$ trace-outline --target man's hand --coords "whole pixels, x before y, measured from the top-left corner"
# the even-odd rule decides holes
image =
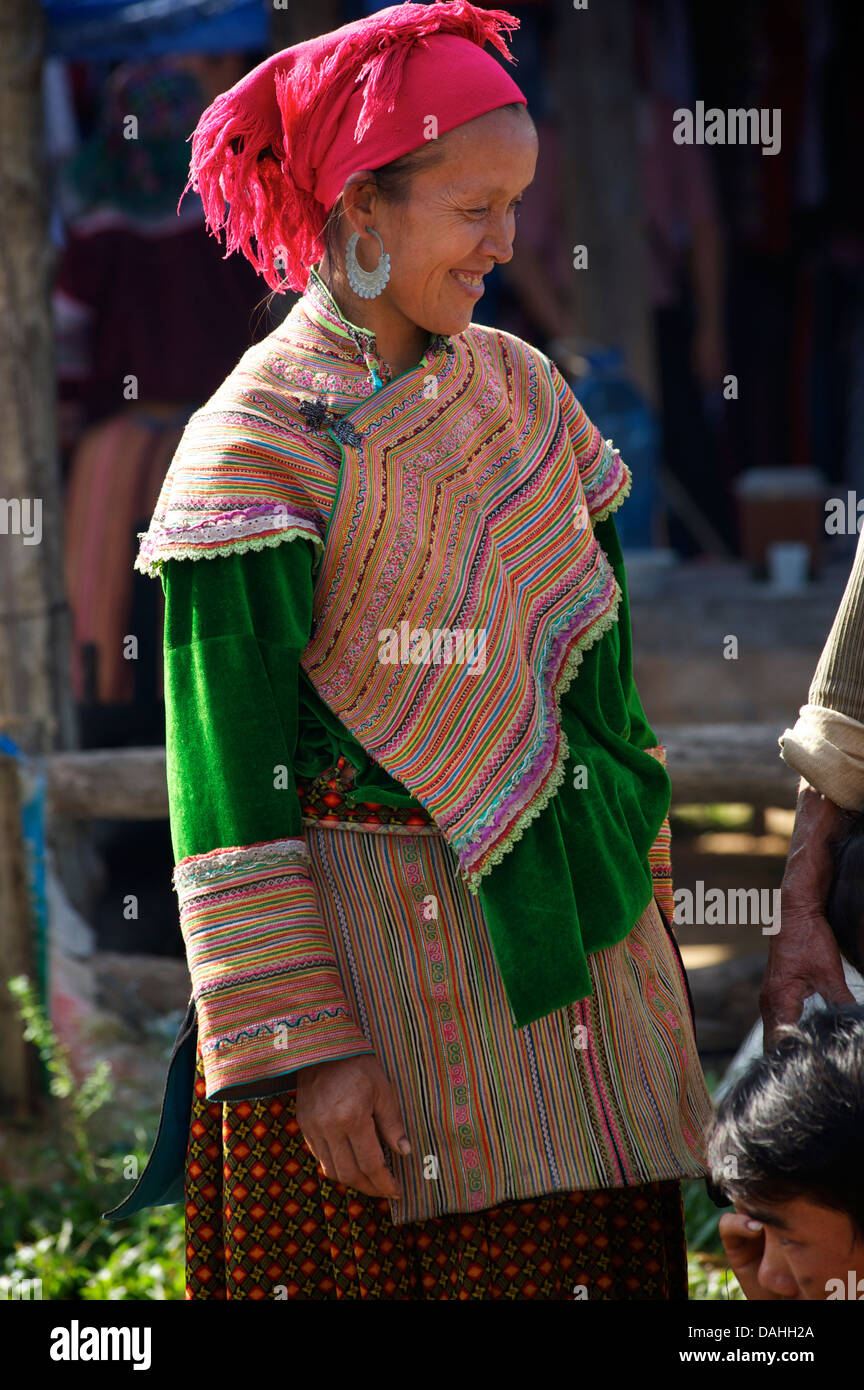
[[[828,1003],[856,1003],[855,998],[846,984],[840,951],[833,933],[821,910],[794,909],[784,905],[781,891],[781,931],[772,939],[760,994],[760,1006],[764,1028],[764,1049],[769,1049],[778,1039],[778,1028],[785,1023],[795,1023],[800,1018],[804,999],[817,993]]]
[[[798,1022],[804,1001],[809,995],[818,994],[828,1003],[855,1003],[855,999],[845,982],[841,953],[823,912],[834,872],[830,845],[842,836],[848,824],[846,813],[801,779],[794,830],[781,889],[780,931],[770,939],[769,956],[760,996],[766,1050],[776,1041],[779,1024]]]
[[[381,1143],[406,1155],[411,1152],[396,1093],[377,1059],[370,1054],[313,1065],[299,1071],[296,1099],[297,1120],[309,1147],[329,1179],[374,1197],[400,1197],[397,1183],[385,1164]]]
[[[728,1262],[747,1299],[753,1301],[785,1301],[797,1297],[797,1287],[793,1278],[788,1278],[788,1295],[770,1291],[761,1286],[758,1279],[759,1268],[764,1255],[765,1229],[761,1223],[752,1221],[744,1213],[725,1213],[720,1217],[719,1230]]]

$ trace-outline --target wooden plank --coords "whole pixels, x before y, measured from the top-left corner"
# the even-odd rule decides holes
[[[773,724],[727,724],[654,727],[666,747],[674,800],[680,804],[688,802],[746,802],[754,805],[792,807],[795,803],[798,777],[780,760],[777,740],[782,729]],[[156,819],[168,817],[165,750],[155,747],[55,753],[45,760],[48,813],[71,818]]]
[[[151,820],[168,818],[165,748],[144,747],[69,752],[54,754],[45,760],[47,808],[49,815],[80,819],[98,818]]]
[[[782,730],[777,724],[752,724],[748,723],[653,727],[667,750],[667,764],[671,779],[674,803],[740,802],[758,806],[795,807],[799,777],[779,756],[778,738]]]

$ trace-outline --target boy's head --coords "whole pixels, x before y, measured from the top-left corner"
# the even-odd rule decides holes
[[[764,1236],[755,1277],[765,1296],[820,1299],[864,1296],[864,1006],[815,1012],[795,1027],[786,1028],[777,1045],[757,1060],[720,1101],[708,1134],[708,1158],[714,1182],[728,1194],[737,1211],[763,1224]],[[845,1292],[839,1292],[834,1280],[841,1280]]]

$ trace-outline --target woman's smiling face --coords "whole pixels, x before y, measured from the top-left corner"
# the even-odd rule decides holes
[[[535,171],[538,149],[536,130],[526,110],[497,109],[441,136],[444,158],[414,172],[405,198],[391,203],[372,192],[368,218],[356,210],[350,221],[358,231],[364,222],[377,230],[391,263],[390,280],[375,304],[396,322],[413,325],[431,333],[457,334],[469,326],[474,307],[482,295],[482,277],[498,263],[509,261],[513,253],[517,206]],[[358,258],[365,269],[377,264],[379,248],[373,237],[365,236],[358,246]]]

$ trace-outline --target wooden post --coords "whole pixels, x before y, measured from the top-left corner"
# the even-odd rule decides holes
[[[2,455],[0,510],[0,728],[30,753],[78,746],[69,682],[69,628],[63,569],[62,504],[55,427],[55,380],[50,292],[54,258],[49,233],[48,181],[43,148],[42,97],[43,13],[37,0],[0,0],[0,448]]]
[[[579,9],[555,0],[558,19],[557,62],[552,75],[561,122],[563,165],[566,193],[563,229],[572,262],[574,246],[587,247],[587,269],[573,269],[576,334],[600,343],[621,346],[630,375],[648,400],[655,403],[657,396],[647,288],[637,121],[638,107],[631,52],[632,38],[628,0],[608,0]]]
[[[54,258],[49,233],[48,182],[43,143],[42,75],[44,16],[38,0],[0,0],[0,454],[0,728],[27,752],[39,754],[78,745],[69,682],[68,614],[63,571],[62,502],[55,429],[55,380],[50,292]],[[20,1021],[4,981],[22,971],[33,979],[33,929],[25,852],[21,837],[18,771],[13,758],[0,757],[0,1107],[20,1116],[35,1106],[37,1072],[33,1050],[23,1042]]]

